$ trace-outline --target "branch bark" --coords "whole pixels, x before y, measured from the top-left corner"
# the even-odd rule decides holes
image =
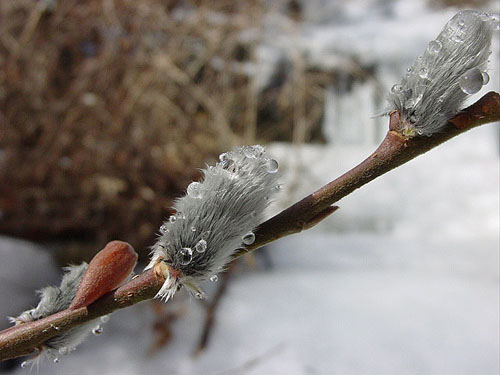
[[[310,228],[334,212],[338,207],[332,205],[358,188],[387,172],[428,151],[446,141],[468,130],[483,124],[500,121],[500,94],[493,92],[489,92],[473,105],[465,109],[449,121],[445,130],[430,137],[420,137],[408,138],[393,130],[389,130],[385,138],[375,152],[354,168],[260,225],[256,231],[256,241],[250,246],[235,253],[235,258],[247,253],[285,236]],[[65,310],[43,319],[15,326],[0,332],[0,361],[29,354],[50,338],[66,331],[78,325],[115,311],[154,297],[165,280],[152,270],[148,270],[121,287],[105,295],[95,302],[86,307]],[[395,130],[399,117],[397,112],[390,115],[390,128]]]

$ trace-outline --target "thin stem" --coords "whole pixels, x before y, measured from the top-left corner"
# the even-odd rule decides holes
[[[338,209],[332,204],[379,176],[399,166],[463,132],[486,123],[500,121],[500,94],[491,92],[483,96],[480,100],[457,115],[448,123],[445,130],[430,137],[420,137],[408,138],[391,129],[374,153],[354,168],[260,225],[256,233],[256,242],[246,249],[235,254],[235,258],[285,236],[310,228]],[[29,354],[50,338],[81,324],[120,309],[154,297],[164,282],[164,278],[150,269],[114,291],[107,294],[95,302],[86,307],[65,310],[46,318],[12,327],[0,332],[0,361]],[[400,116],[396,113],[391,114],[390,128],[395,129]]]

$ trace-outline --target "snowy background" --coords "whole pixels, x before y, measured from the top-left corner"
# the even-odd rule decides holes
[[[91,337],[73,353],[56,364],[44,363],[39,370],[39,374],[137,374],[141,373],[192,374],[499,374],[499,149],[498,124],[485,126],[453,140],[384,176],[339,202],[340,210],[311,231],[283,239],[269,246],[272,268],[235,274],[217,314],[213,336],[206,351],[195,357],[192,353],[200,333],[204,309],[181,293],[175,297],[189,305],[189,310],[173,325],[174,340],[158,353],[150,356],[152,310],[148,304],[140,304],[114,314],[99,337]],[[325,123],[330,143],[322,146],[270,144],[270,152],[279,160],[285,190],[273,210],[278,211],[354,166],[373,151],[387,118],[372,118],[383,111],[383,103],[377,101],[380,86],[388,90],[458,9],[450,8],[436,11],[419,2],[370,0],[342,2],[316,0],[307,3],[305,24],[293,36],[286,33],[273,35],[261,50],[263,69],[274,61],[280,48],[296,48],[318,64],[343,64],[342,55],[357,56],[360,61],[378,63],[381,67],[377,79],[356,87],[347,95],[331,89],[328,96]],[[14,315],[36,303],[33,291],[58,280],[59,272],[48,255],[34,249],[34,244],[1,237],[0,288],[0,316]],[[493,50],[489,83],[478,95],[500,88],[497,35]],[[28,370],[17,368],[10,373],[23,375]],[[500,11],[492,6],[483,10]]]

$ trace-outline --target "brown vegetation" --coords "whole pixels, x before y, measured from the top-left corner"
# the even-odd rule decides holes
[[[189,181],[198,177],[197,168],[236,144],[282,140],[321,138],[318,126],[322,115],[324,95],[318,74],[293,64],[258,97],[255,76],[247,73],[255,61],[255,49],[259,41],[259,29],[264,10],[259,2],[149,1],[116,0],[98,1],[4,0],[0,9],[0,233],[40,240],[85,240],[91,247],[119,237],[141,250],[152,243],[153,235],[162,219],[169,214],[172,198],[180,194]],[[299,112],[292,110],[298,101],[305,107]],[[90,253],[70,260],[90,259]],[[71,259],[64,255],[62,264]],[[252,37],[242,37],[243,30]]]

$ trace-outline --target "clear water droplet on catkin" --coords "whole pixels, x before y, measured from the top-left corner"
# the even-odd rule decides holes
[[[483,75],[481,71],[477,68],[472,68],[466,72],[460,77],[459,81],[459,85],[463,92],[467,94],[474,94],[478,92],[482,88],[483,84]]]
[[[187,248],[182,248],[179,250],[180,260],[180,264],[183,265],[188,265],[192,260],[192,255],[193,253],[191,248],[185,247]]]
[[[254,243],[255,241],[255,234],[253,232],[249,232],[243,236],[242,240],[245,245],[250,245]]]

